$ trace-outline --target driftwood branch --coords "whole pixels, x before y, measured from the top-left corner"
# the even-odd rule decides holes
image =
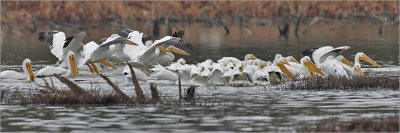
[[[51,78],[52,86],[50,86],[48,82],[46,82],[48,81],[43,78],[42,80],[44,81],[45,85],[45,86],[35,83],[37,85],[40,87],[45,88],[49,90],[54,93],[54,92],[58,92],[57,91],[56,87],[55,87],[52,79]]]
[[[132,66],[127,62],[126,62],[128,65],[131,73],[132,79],[132,81],[135,87],[135,91],[137,96],[137,100],[141,102],[144,102],[145,98],[142,90],[139,84],[134,71],[132,68]]]
[[[67,85],[75,94],[84,95],[88,95],[89,93],[87,91],[76,84],[68,79],[59,75],[55,74],[54,76],[58,79],[63,83]]]
[[[179,94],[179,98],[181,101],[182,97],[181,89],[182,91],[181,86],[181,79],[180,74],[178,74],[179,78],[178,76],[178,80]]]
[[[160,100],[160,96],[159,98],[157,87],[155,85],[151,84],[150,83],[150,88],[152,97],[152,101],[157,102],[161,101]]]
[[[120,90],[119,87],[118,87],[112,82],[111,81],[109,78],[101,74],[100,75],[105,81],[106,79],[106,81],[117,93],[117,94],[121,96],[125,99],[130,99],[127,95]]]
[[[196,87],[192,86],[189,88],[188,89],[186,92],[186,95],[184,99],[185,100],[195,100],[195,88]]]

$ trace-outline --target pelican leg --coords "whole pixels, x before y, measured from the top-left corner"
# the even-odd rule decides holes
[[[98,76],[99,74],[99,73],[98,69],[93,62],[92,60],[91,63],[92,67],[93,65],[94,71],[95,71]]]
[[[316,76],[314,72],[311,73],[311,74],[313,78],[313,80],[316,80]]]
[[[88,64],[86,64],[89,68],[93,75],[94,73],[95,75],[93,68]]]
[[[116,66],[115,66],[110,62],[106,60],[102,60],[104,61],[100,61],[99,63],[106,66],[111,67],[115,69],[117,69]]]

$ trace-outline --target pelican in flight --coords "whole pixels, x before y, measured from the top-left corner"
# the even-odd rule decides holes
[[[116,51],[122,47],[127,44],[132,45],[138,45],[124,37],[122,37],[117,34],[112,34],[110,37],[101,39],[99,43],[101,44],[99,45],[98,46],[95,42],[91,42],[87,44],[83,47],[84,50],[80,53],[82,53],[82,57],[78,62],[78,67],[80,67],[84,65],[88,66],[92,73],[94,72],[99,75],[98,69],[94,63],[95,62],[99,62],[99,63],[112,68],[116,69],[116,68],[113,64],[108,61],[107,61]],[[88,65],[91,64],[92,66]]]
[[[191,55],[187,52],[189,51],[193,48],[191,44],[183,40],[182,41],[183,34],[184,36],[184,31],[177,31],[179,32],[175,32],[172,36],[166,36],[159,40],[155,40],[153,44],[149,47],[141,54],[133,53],[132,47],[125,47],[123,52],[130,56],[131,60],[131,61],[128,62],[134,66],[142,66],[147,67],[151,65],[160,64],[165,64],[173,60],[174,58],[173,54],[171,52],[183,55]]]
[[[121,27],[117,30],[117,32],[116,33],[121,36],[126,38],[130,41],[137,44],[138,45],[125,45],[122,47],[118,47],[118,48],[111,58],[113,60],[117,60],[123,62],[129,61],[131,60],[131,56],[137,56],[142,54],[147,50],[149,46],[153,44],[153,37],[150,35],[144,34],[134,30]]]
[[[59,59],[58,64],[62,67],[67,67],[66,62],[63,61],[66,57],[68,52],[71,51],[75,53],[77,53],[77,58],[80,58],[80,55],[78,51],[83,45],[82,41],[84,38],[86,34],[86,32],[82,32],[66,38],[65,33],[60,31],[54,31],[50,32],[42,32],[38,33],[39,39],[39,41],[46,41],[50,49],[50,52],[54,55]]]
[[[59,66],[60,67],[47,66],[44,68],[37,71],[36,74],[37,77],[41,77],[52,76],[52,75],[57,74],[61,75],[65,77],[70,77],[75,78],[77,73],[77,66],[75,58],[75,54],[71,51],[69,51],[65,60],[66,60],[68,67],[68,69],[65,69]]]
[[[22,64],[22,68],[24,72],[23,74],[15,71],[7,70],[0,73],[0,79],[12,79],[25,80],[23,79],[30,81],[34,81],[36,77],[35,76],[32,71],[31,65],[31,61],[29,59],[25,59]]]

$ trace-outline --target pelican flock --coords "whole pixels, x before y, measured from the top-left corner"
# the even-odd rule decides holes
[[[187,64],[183,57],[174,62],[175,58],[174,54],[189,56],[193,48],[192,44],[183,39],[184,31],[182,30],[156,40],[153,36],[131,29],[121,27],[113,34],[96,42],[94,41],[85,44],[82,42],[87,32],[83,32],[67,37],[64,32],[59,31],[43,32],[39,32],[39,41],[45,41],[47,44],[51,53],[58,58],[58,62],[54,65],[46,67],[35,72],[32,71],[30,59],[25,59],[22,64],[23,73],[8,70],[0,73],[0,79],[6,79],[27,80],[31,82],[38,78],[59,74],[66,77],[71,78],[80,77],[80,71],[86,71],[90,74],[100,74],[99,70],[103,65],[117,70],[118,66],[112,63],[125,63],[122,73],[128,85],[131,78],[130,70],[126,63],[134,66],[135,75],[138,81],[142,82],[159,84],[176,85],[179,79],[182,85],[201,86],[223,86],[246,87],[273,84],[278,84],[282,82],[295,82],[299,80],[313,80],[330,76],[351,78],[357,76],[364,76],[361,66],[360,61],[364,61],[378,67],[382,67],[370,58],[365,53],[359,52],[355,54],[354,63],[346,59],[341,53],[351,48],[348,46],[337,47],[327,46],[320,46],[303,51],[303,57],[298,61],[292,56],[283,56],[277,53],[273,61],[267,61],[250,54],[245,55],[243,60],[233,57],[224,57],[214,62],[211,58],[196,64]]]

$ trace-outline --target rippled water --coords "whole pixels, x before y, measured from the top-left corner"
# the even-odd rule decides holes
[[[399,92],[393,91],[368,91],[356,92],[340,91],[336,92],[326,91],[319,92],[299,91],[285,91],[253,87],[251,88],[204,88],[196,89],[201,99],[195,103],[187,103],[168,105],[158,104],[160,105],[126,106],[87,107],[41,106],[29,106],[25,107],[15,106],[2,106],[1,113],[2,118],[1,121],[2,131],[93,131],[97,130],[110,131],[170,131],[174,132],[183,131],[282,131],[293,131],[296,126],[307,123],[312,123],[326,118],[339,117],[341,121],[349,121],[353,118],[393,115],[398,111],[398,106],[400,103]],[[159,90],[165,90],[161,95],[174,95],[177,91],[176,87],[160,87]]]
[[[1,131],[47,131],[51,132],[60,131],[146,131],[150,132],[161,131],[181,132],[202,131],[293,131],[300,125],[317,122],[323,119],[338,117],[340,121],[348,121],[354,118],[393,115],[398,112],[398,108],[400,104],[399,91],[393,91],[384,89],[375,91],[297,91],[281,90],[273,86],[265,87],[234,88],[230,87],[200,87],[196,89],[198,100],[194,103],[188,102],[176,103],[167,101],[176,101],[178,91],[176,86],[158,86],[161,97],[166,100],[166,104],[146,105],[79,106],[62,106],[30,105],[26,106],[8,105],[3,102],[1,108]],[[348,25],[343,28],[340,24],[330,23],[319,26],[314,26],[312,30],[298,37],[292,35],[287,39],[280,37],[275,24],[268,24],[264,26],[249,24],[256,34],[250,34],[246,31],[240,32],[240,28],[234,25],[230,28],[231,34],[225,36],[223,28],[219,27],[206,28],[200,23],[176,25],[186,30],[184,39],[192,43],[195,48],[192,52],[192,56],[184,57],[190,63],[197,63],[209,58],[216,60],[225,56],[232,56],[242,59],[246,53],[252,53],[261,59],[272,60],[275,54],[292,55],[296,58],[301,57],[301,51],[308,48],[326,44],[334,46],[350,45],[352,48],[342,54],[352,60],[356,52],[362,51],[383,66],[388,68],[383,68],[392,76],[398,76],[400,67],[396,67],[399,63],[399,37],[398,25],[385,26],[383,35],[378,35],[378,26],[371,23],[360,23],[353,27]],[[34,70],[41,68],[41,64],[53,64],[57,59],[49,52],[46,44],[38,42],[35,34],[27,33],[22,36],[2,34],[1,59],[2,69],[22,71],[20,65],[23,59],[30,58],[33,62]],[[40,87],[34,84],[23,81],[7,80],[0,80],[0,89],[10,91],[16,90],[27,91],[37,91]],[[110,90],[111,88],[99,77],[91,75],[77,78],[79,85],[85,88],[92,88]],[[134,95],[133,87],[125,85],[120,68],[118,70],[106,74],[112,76],[112,81],[119,85],[123,91],[129,95]],[[85,41],[98,40],[113,33],[116,29],[105,29],[101,30],[90,30]],[[137,26],[138,30],[151,33],[149,25]],[[68,89],[65,85],[56,83],[57,89]],[[147,84],[143,84],[145,94],[150,95]],[[161,35],[165,34],[165,27],[161,27]],[[42,80],[37,80],[36,83],[43,84]],[[302,31],[309,26],[301,26]],[[72,31],[66,31],[68,35]]]

